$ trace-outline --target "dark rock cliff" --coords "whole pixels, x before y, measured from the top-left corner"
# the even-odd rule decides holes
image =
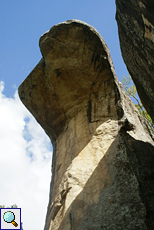
[[[116,18],[118,26],[119,35],[120,43],[122,54],[124,61],[133,80],[136,86],[139,95],[144,106],[154,122],[154,0],[116,0],[116,6],[117,10],[116,14]]]

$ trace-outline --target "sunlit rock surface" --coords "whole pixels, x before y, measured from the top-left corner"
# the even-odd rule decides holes
[[[45,226],[44,230],[87,230],[140,229],[145,230],[149,229],[149,223],[154,227],[154,202],[153,198],[154,190],[154,149],[153,142],[149,134],[144,125],[144,123],[133,103],[125,94],[116,76],[108,48],[103,39],[94,28],[80,21],[72,20],[54,26],[40,38],[40,49],[42,53],[42,59],[22,84],[19,89],[19,94],[22,101],[47,133],[51,139],[53,146],[52,178]]]

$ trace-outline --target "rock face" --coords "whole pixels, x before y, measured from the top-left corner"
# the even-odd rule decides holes
[[[125,94],[116,76],[108,48],[104,41],[95,29],[85,23],[76,20],[72,20],[54,26],[40,38],[40,49],[42,53],[42,59],[22,84],[19,89],[19,94],[22,101],[31,112],[52,140],[53,148],[52,178],[50,190],[49,202],[44,230],[111,230],[154,229],[154,166],[154,144],[145,127],[143,121],[131,100]]]
[[[119,33],[120,43],[122,54],[124,61],[133,80],[136,86],[139,95],[144,106],[154,122],[154,1],[150,0],[129,0],[131,1],[123,0],[116,0],[116,4],[117,8],[116,17]]]

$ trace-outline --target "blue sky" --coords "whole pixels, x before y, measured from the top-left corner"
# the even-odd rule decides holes
[[[50,140],[32,116],[20,102],[17,92],[17,88],[41,59],[41,55],[38,44],[40,36],[56,24],[71,19],[78,19],[84,21],[97,29],[104,39],[109,47],[117,75],[119,79],[124,76],[128,75],[125,65],[122,59],[119,45],[117,25],[115,19],[115,2],[110,0],[80,0],[76,1],[68,0],[63,1],[58,0],[54,1],[50,0],[0,0],[0,154],[0,182],[1,186],[0,193],[0,204],[8,206],[16,204],[21,208],[22,214],[22,218],[24,229],[29,230],[33,229],[42,230],[44,225],[46,212],[48,203],[50,180],[51,180],[51,166],[52,150]]]
[[[128,74],[124,63],[122,59],[119,45],[117,25],[115,18],[115,2],[106,0],[80,0],[76,1],[68,0],[63,1],[59,0],[54,1],[50,0],[33,0],[29,1],[17,0],[1,0],[0,3],[0,74],[0,80],[5,81],[5,88],[4,93],[11,98],[14,92],[14,87],[18,87],[39,61],[41,57],[41,55],[38,44],[40,36],[48,30],[55,24],[70,19],[78,19],[86,22],[96,28],[106,42],[109,47],[117,75],[119,79],[123,76]]]

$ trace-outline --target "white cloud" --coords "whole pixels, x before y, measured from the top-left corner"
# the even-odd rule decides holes
[[[16,203],[21,209],[23,228],[26,230],[31,230],[33,229],[42,230],[44,226],[46,213],[49,197],[49,188],[51,177],[51,159],[52,155],[51,148],[51,144],[49,139],[42,129],[32,116],[22,104],[16,91],[13,98],[7,98],[3,93],[4,87],[4,83],[0,81],[0,186],[0,205],[9,206]]]

